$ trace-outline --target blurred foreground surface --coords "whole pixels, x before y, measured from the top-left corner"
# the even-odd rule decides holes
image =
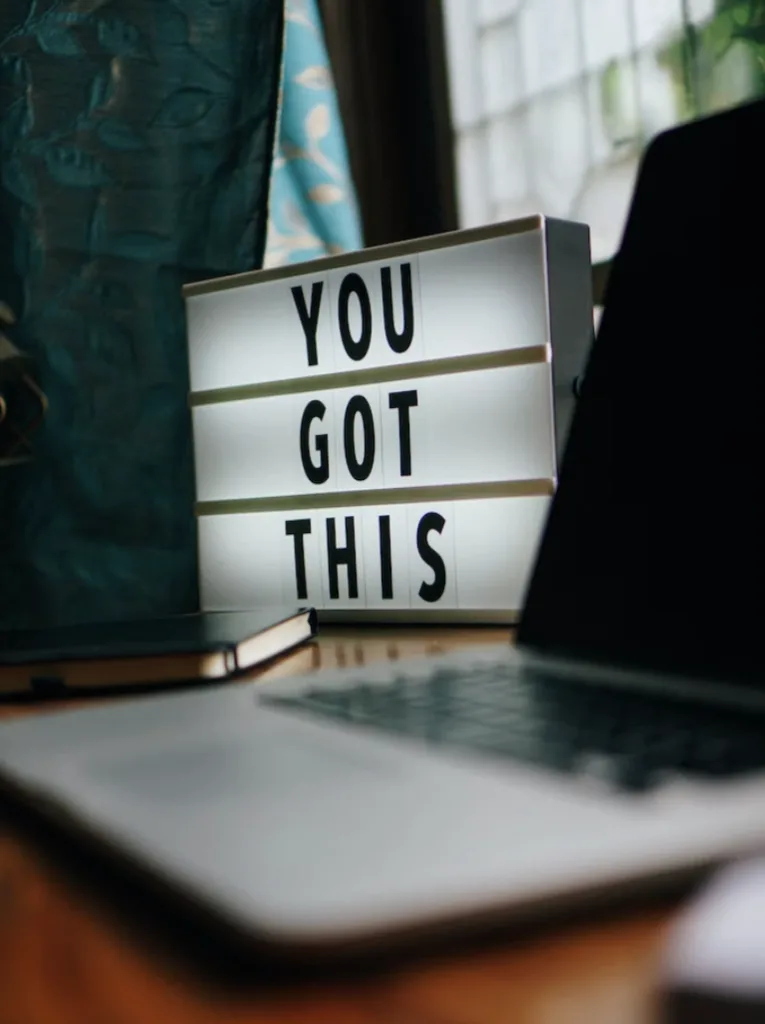
[[[375,969],[318,980],[274,979],[218,962],[215,951],[169,927],[152,905],[136,907],[130,893],[111,891],[108,878],[94,877],[87,864],[60,850],[0,804],[0,1024],[144,1024],[148,1021],[191,1024],[455,1024],[648,1024],[657,1019],[652,994],[655,966],[673,910],[645,909],[625,916],[514,937],[428,955],[427,951]],[[268,668],[257,678],[271,680],[318,669],[435,654],[467,645],[508,642],[510,629],[326,629],[316,643],[300,649]],[[35,708],[0,705],[0,715],[35,713]]]

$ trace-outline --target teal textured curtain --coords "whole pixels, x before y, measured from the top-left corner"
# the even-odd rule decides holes
[[[363,246],[361,224],[349,167],[347,148],[318,8],[316,0],[287,0],[283,82],[278,149],[273,170],[270,194],[270,213],[265,266],[277,266],[358,249]]]
[[[283,0],[2,0],[0,7],[0,297],[18,317],[13,340],[37,359],[51,408],[31,462],[0,475],[0,624],[7,626],[135,617],[193,610],[197,600],[192,467],[182,283],[252,269],[263,263],[268,191],[274,142],[283,32]]]

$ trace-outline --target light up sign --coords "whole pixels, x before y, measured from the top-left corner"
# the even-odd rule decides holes
[[[556,460],[573,407],[575,378],[581,373],[592,330],[589,231],[580,224],[535,218],[190,286],[186,291],[196,471],[202,606],[207,610],[299,601],[314,604],[325,618],[510,621],[517,615],[556,477]]]

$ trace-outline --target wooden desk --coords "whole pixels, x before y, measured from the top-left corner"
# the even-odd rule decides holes
[[[550,931],[541,936],[501,940],[437,957],[424,955],[352,980],[272,985],[257,981],[227,989],[209,982],[203,963],[186,960],[183,966],[145,932],[129,927],[114,905],[100,898],[86,879],[73,882],[70,874],[62,873],[55,851],[43,851],[40,840],[0,814],[0,1024],[360,1024],[646,1024],[655,1018],[651,1008],[652,967],[672,911],[652,910],[605,922]],[[261,678],[272,679],[323,667],[435,653],[469,644],[508,641],[507,630],[326,630],[316,644],[300,649],[267,670]]]

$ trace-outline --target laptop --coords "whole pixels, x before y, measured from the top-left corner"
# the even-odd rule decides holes
[[[685,879],[765,844],[765,659],[763,646],[765,489],[762,485],[765,321],[765,193],[758,151],[765,129],[765,104],[758,103],[667,132],[651,145],[645,157],[567,445],[558,486],[531,580],[516,644],[313,675],[259,687],[234,686],[36,717],[0,725],[0,777],[6,788],[108,849],[234,934],[279,955],[313,957],[501,920],[518,921],[603,898],[614,899]]]

